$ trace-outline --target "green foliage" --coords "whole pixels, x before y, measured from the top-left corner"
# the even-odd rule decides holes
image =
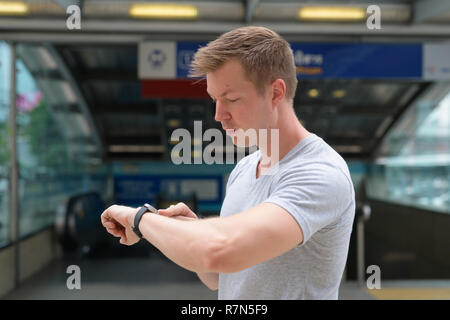
[[[4,123],[0,122],[0,167],[5,167],[8,165],[9,157],[9,145],[8,136],[9,138],[7,123]]]
[[[39,105],[29,112],[19,113],[19,117],[24,118],[18,130],[20,138],[29,142],[31,154],[35,158],[38,165],[54,169],[59,168],[63,168],[68,161],[67,157],[66,146],[64,142],[64,137],[62,136],[57,124],[53,118],[48,107],[43,100]]]

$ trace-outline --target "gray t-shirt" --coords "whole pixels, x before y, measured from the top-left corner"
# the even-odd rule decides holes
[[[274,175],[263,175],[256,179],[256,168],[261,155],[260,149],[245,157],[237,163],[228,179],[225,198],[219,216],[225,217],[242,212],[264,202],[273,203],[283,208],[292,215],[301,227],[304,239],[300,245],[280,256],[234,273],[219,273],[219,299],[337,299],[339,286],[346,262],[355,209],[354,190],[347,164],[322,138],[312,134],[303,139],[280,160],[278,170]]]

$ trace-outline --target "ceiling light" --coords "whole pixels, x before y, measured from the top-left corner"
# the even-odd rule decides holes
[[[176,119],[170,119],[167,121],[167,125],[172,128],[177,127],[179,127],[181,123],[180,120]]]
[[[164,4],[150,4],[134,4],[129,7],[129,15],[133,17],[140,18],[167,19],[194,19],[198,17],[198,10],[196,6],[190,5]]]
[[[22,2],[2,2],[4,1],[0,2],[0,14],[15,15],[23,15],[28,13],[28,5]]]
[[[333,93],[333,97],[338,98],[343,98],[346,94],[347,93],[343,90],[339,89],[338,90],[334,90]]]
[[[319,95],[319,91],[316,89],[310,89],[308,92],[309,97],[314,98],[318,97]]]
[[[324,21],[328,20],[351,21],[357,21],[365,19],[366,13],[363,8],[355,7],[301,7],[298,12],[298,18],[301,20],[311,20]]]
[[[165,151],[165,147],[161,145],[110,145],[108,149],[110,151],[108,152],[117,153],[141,153],[139,152],[148,153],[154,152],[157,153],[161,153]]]

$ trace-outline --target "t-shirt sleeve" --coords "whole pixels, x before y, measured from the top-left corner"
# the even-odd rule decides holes
[[[306,243],[314,233],[327,226],[333,223],[348,203],[349,196],[349,188],[347,178],[338,169],[324,165],[312,165],[301,169],[292,168],[285,172],[278,181],[270,195],[264,202],[268,202],[273,203],[281,207],[291,214],[297,222],[301,228],[303,233],[303,241],[300,246]]]

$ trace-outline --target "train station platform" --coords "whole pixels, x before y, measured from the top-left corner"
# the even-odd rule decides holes
[[[196,275],[176,265],[158,252],[152,252],[150,257],[110,257],[78,260],[74,258],[55,260],[16,289],[2,298],[6,300],[140,300],[217,300],[217,291],[212,291],[202,284]],[[442,280],[382,280],[381,289],[365,289],[360,286],[357,281],[343,281],[339,290],[339,300],[450,300],[450,280],[444,279]],[[66,283],[69,276],[66,272],[67,265],[78,265],[81,270],[81,288],[69,290]]]
[[[3,298],[7,300],[25,299],[64,300],[118,299],[123,300],[137,299],[150,300],[158,299],[169,300],[217,300],[217,291],[212,291],[202,284],[196,275],[174,264],[162,255],[156,254],[150,258],[141,257],[125,258],[110,258],[80,261],[70,260],[60,260],[54,261],[15,290]],[[339,299],[348,300],[371,300],[375,298],[360,288],[355,281],[341,284]],[[75,289],[69,290],[65,284],[69,276],[66,272],[67,265],[78,264],[81,270],[81,289]]]

